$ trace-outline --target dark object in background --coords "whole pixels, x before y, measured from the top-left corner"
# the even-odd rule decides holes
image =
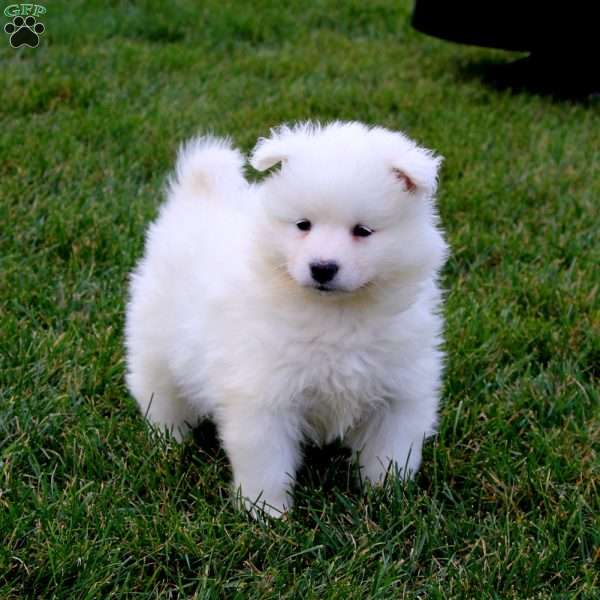
[[[492,65],[486,75],[501,86],[566,95],[585,95],[600,91],[600,28],[597,13],[598,3],[593,0],[558,3],[535,1],[500,0],[489,2],[470,0],[416,0],[412,20],[413,27],[419,31],[440,38],[461,43],[510,50],[531,52],[528,57],[511,63]]]

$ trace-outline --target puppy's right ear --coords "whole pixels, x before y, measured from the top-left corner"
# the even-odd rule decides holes
[[[281,145],[280,141],[266,138],[260,138],[251,155],[250,162],[253,168],[259,171],[264,171],[281,162],[285,161],[287,157],[285,152]]]
[[[294,131],[284,124],[283,126],[271,130],[271,137],[259,139],[251,154],[250,161],[251,166],[259,171],[264,171],[279,163],[284,163],[288,159],[294,137]]]
[[[278,136],[270,138],[260,138],[253,150],[250,159],[250,163],[254,169],[261,171],[265,171],[278,163],[283,162],[287,159],[287,153],[284,141]]]

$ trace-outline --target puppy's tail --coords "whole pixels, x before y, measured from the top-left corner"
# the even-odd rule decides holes
[[[233,147],[231,141],[227,138],[218,138],[209,135],[193,138],[182,145],[179,150],[174,174],[169,181],[169,185],[172,191],[195,195],[201,195],[218,191],[232,190],[247,185],[243,172],[245,160],[241,152]]]

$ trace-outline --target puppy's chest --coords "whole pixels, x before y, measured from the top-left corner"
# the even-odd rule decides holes
[[[326,395],[346,394],[351,396],[363,394],[368,391],[379,378],[378,374],[386,360],[381,349],[373,344],[366,346],[339,343],[337,344],[319,344],[309,345],[299,353],[303,356],[297,361],[296,370],[305,382],[305,387],[313,390],[315,394]]]
[[[297,388],[295,398],[310,436],[318,442],[328,442],[337,437],[342,437],[350,429],[358,424],[365,415],[378,405],[384,403],[390,394],[389,382],[390,378],[389,349],[383,341],[376,338],[365,340],[358,336],[331,340],[319,338],[298,346],[295,363],[290,374]]]

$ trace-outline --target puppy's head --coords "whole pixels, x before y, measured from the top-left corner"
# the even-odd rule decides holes
[[[395,283],[402,278],[424,278],[437,268],[443,259],[445,244],[435,225],[433,202],[440,159],[401,134],[377,127],[371,128],[358,123],[334,123],[325,126],[309,123],[274,130],[270,138],[260,139],[252,154],[251,165],[261,172],[280,163],[280,169],[270,175],[261,185],[261,194],[266,216],[265,223],[267,230],[261,233],[260,249],[273,268],[282,270],[288,278],[317,294],[337,297],[358,292],[369,287]]]

